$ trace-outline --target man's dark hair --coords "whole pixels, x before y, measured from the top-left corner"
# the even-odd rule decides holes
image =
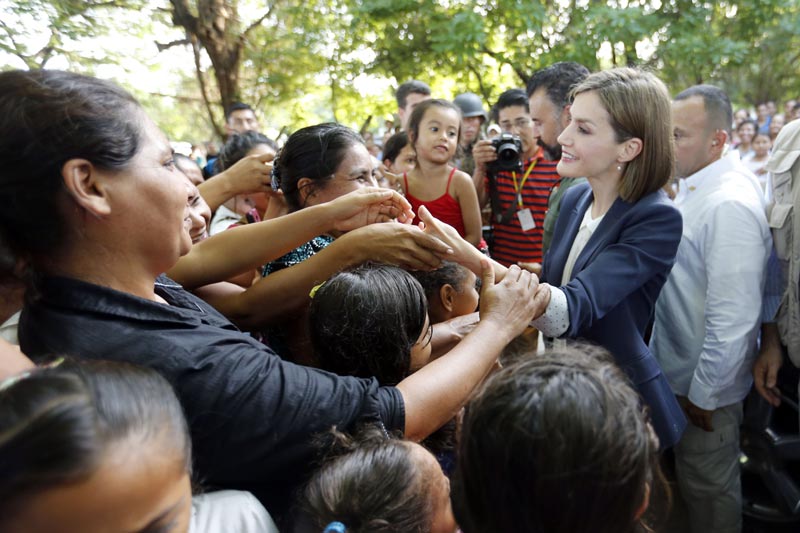
[[[395,94],[397,103],[399,108],[405,108],[407,96],[414,93],[421,94],[427,96],[431,96],[431,88],[425,83],[418,80],[409,80],[398,87]]]
[[[254,112],[253,108],[249,105],[245,103],[239,102],[234,102],[225,110],[225,115],[226,123],[229,119],[233,112],[243,110],[249,110]]]
[[[506,90],[502,93],[493,107],[491,112],[492,114],[492,119],[496,122],[500,121],[498,119],[499,111],[508,107],[517,106],[523,106],[528,113],[529,111],[529,105],[528,98],[523,90],[518,88],[514,88]]]
[[[569,102],[571,89],[586,78],[590,73],[586,67],[576,62],[559,62],[534,73],[528,81],[527,90],[527,96],[529,97],[540,88],[544,88],[550,101],[561,111]]]
[[[704,106],[709,118],[709,122],[706,126],[710,129],[720,129],[726,131],[730,136],[731,132],[731,125],[733,121],[733,113],[731,103],[727,94],[721,89],[712,85],[703,84],[693,86],[686,89],[674,97],[674,101],[681,101],[696,96],[702,97],[704,102]]]

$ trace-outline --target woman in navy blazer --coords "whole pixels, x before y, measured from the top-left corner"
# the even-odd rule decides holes
[[[686,423],[682,410],[644,339],[646,329],[653,319],[655,302],[674,263],[682,231],[682,218],[662,189],[670,179],[673,162],[670,100],[666,87],[652,74],[632,69],[616,69],[593,74],[572,90],[571,122],[558,138],[563,154],[557,168],[560,175],[567,177],[586,176],[588,183],[571,188],[564,196],[551,247],[543,263],[542,280],[551,286],[551,302],[544,316],[537,321],[544,333],[567,339],[583,339],[605,346],[632,380],[649,409],[662,447],[669,447],[679,440]],[[557,323],[559,306],[568,318]]]
[[[557,168],[563,177],[587,177],[588,183],[573,187],[564,195],[551,246],[544,259],[540,290],[549,292],[550,300],[546,312],[533,323],[544,335],[564,339],[581,339],[600,344],[611,352],[619,366],[628,374],[649,410],[663,449],[678,441],[686,424],[684,414],[644,339],[646,330],[653,317],[655,302],[673,265],[682,231],[682,218],[662,190],[671,177],[673,160],[670,99],[665,85],[653,75],[642,71],[624,68],[594,73],[574,88],[570,123],[558,139],[563,154]],[[474,270],[478,269],[476,255],[462,246],[454,246],[459,260]],[[441,235],[443,228],[423,214],[422,219]],[[496,276],[504,275],[502,267],[495,265]]]

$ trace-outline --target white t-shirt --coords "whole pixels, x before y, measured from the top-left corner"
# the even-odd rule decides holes
[[[189,533],[279,533],[276,525],[266,510],[252,494],[244,491],[225,490],[194,496],[192,500],[192,512]]]

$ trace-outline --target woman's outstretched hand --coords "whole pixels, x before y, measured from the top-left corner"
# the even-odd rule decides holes
[[[418,216],[421,222],[420,226],[426,234],[435,237],[450,247],[454,253],[448,260],[462,264],[475,273],[481,272],[481,259],[485,257],[477,248],[462,238],[453,227],[435,218],[424,205],[419,208]]]
[[[331,229],[341,232],[347,232],[374,223],[396,220],[405,224],[410,224],[414,217],[410,204],[403,196],[396,192],[388,189],[375,187],[359,189],[325,204],[333,225]]]
[[[482,283],[480,303],[480,313],[481,321],[490,321],[498,328],[504,331],[511,339],[523,332],[534,317],[542,314],[547,304],[545,300],[545,291],[537,291],[539,284],[537,276],[514,265],[508,269],[502,281],[495,283],[495,273],[489,261],[485,258],[481,260]]]

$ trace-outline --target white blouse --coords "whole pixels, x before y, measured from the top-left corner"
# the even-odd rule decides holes
[[[551,299],[545,313],[530,324],[535,327],[544,335],[550,337],[559,337],[565,333],[569,327],[569,315],[566,294],[559,288],[551,286]],[[570,281],[573,269],[578,257],[585,247],[588,241],[606,214],[593,219],[591,215],[593,203],[586,210],[578,232],[572,244],[561,280],[561,285],[565,285]]]

